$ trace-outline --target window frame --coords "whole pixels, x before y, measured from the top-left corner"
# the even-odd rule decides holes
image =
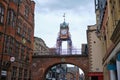
[[[29,16],[29,8],[26,4],[24,14],[27,19]]]
[[[11,80],[16,80],[17,78],[17,67],[13,66],[12,69]]]
[[[0,24],[4,24],[4,16],[5,12],[5,8],[0,2]]]
[[[24,80],[27,80],[28,78],[28,70],[26,69],[24,69]]]
[[[7,24],[13,27],[17,26],[16,25],[16,15],[14,10],[13,9],[9,9],[8,12],[8,14],[7,21],[8,19]]]
[[[23,30],[22,34],[23,32],[22,36],[25,38],[26,38],[27,30],[27,24],[23,24],[23,28],[22,32]]]
[[[25,53],[25,46],[21,46],[21,54],[20,58],[23,62],[24,61]]]
[[[20,18],[18,21],[17,32],[17,34],[21,35],[22,31],[22,20]]]
[[[18,80],[22,80],[22,77],[23,73],[22,75],[23,71],[23,68],[19,68]]]

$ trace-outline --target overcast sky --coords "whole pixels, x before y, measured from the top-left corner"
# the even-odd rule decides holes
[[[86,32],[88,24],[89,25],[94,25],[95,23],[95,17],[94,4],[94,0],[33,0],[36,2],[35,9],[35,30],[34,35],[43,39],[48,47],[55,47],[56,43],[56,38],[57,40],[59,30],[60,28],[60,22],[61,24],[64,20],[63,16],[64,12],[66,15],[65,20],[66,18],[66,23],[69,23],[69,27],[71,35],[72,42],[74,47],[79,48],[81,48],[81,44],[86,43],[87,43]],[[65,42],[62,44],[64,45],[67,43]]]

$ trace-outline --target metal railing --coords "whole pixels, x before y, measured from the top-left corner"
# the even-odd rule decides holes
[[[81,49],[72,49],[72,54],[69,54],[67,50],[68,49],[63,49],[60,54],[58,54],[56,50],[52,51],[41,51],[37,50],[33,51],[33,56],[41,55],[83,55],[85,54],[81,52]]]

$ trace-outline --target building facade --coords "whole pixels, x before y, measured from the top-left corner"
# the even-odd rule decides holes
[[[84,77],[79,78],[81,77],[80,76],[79,67],[75,66],[71,67],[67,67],[66,79],[69,80],[77,80],[84,79]]]
[[[34,38],[34,54],[32,55],[46,55],[50,54],[49,48],[47,47],[45,43],[41,38],[35,37]]]
[[[100,0],[95,0],[95,6],[96,6],[95,10],[99,12],[99,14],[98,17],[99,15],[98,21],[101,22],[97,24],[97,34],[100,35],[99,37],[101,41],[103,44],[104,49],[102,50],[104,51],[103,54],[103,59],[102,57],[103,63],[102,61],[103,65],[103,70],[104,76],[104,80],[120,80],[120,0],[104,0],[101,4]],[[100,6],[103,5],[104,5],[101,10]],[[103,14],[100,13],[102,10],[103,12]],[[100,16],[102,16],[101,19],[103,20],[100,20]]]
[[[67,66],[67,64],[59,64],[57,65],[56,65],[50,68],[46,75],[46,80],[79,80],[81,79],[79,78],[84,79],[84,75],[80,77],[79,68],[76,66],[72,66],[74,67]]]
[[[87,33],[88,48],[89,62],[89,71],[88,76],[89,74],[89,80],[103,80],[103,73],[102,58],[102,54],[103,52],[102,47],[103,49],[102,44],[100,40],[96,35],[96,29],[97,29],[96,25],[90,25],[92,26],[88,26]]]
[[[31,0],[0,0],[0,80],[31,80],[31,67],[33,49],[34,31],[34,10],[35,2]]]
[[[58,64],[54,66],[49,69],[46,75],[46,80],[66,80],[66,74],[67,68],[67,64]]]

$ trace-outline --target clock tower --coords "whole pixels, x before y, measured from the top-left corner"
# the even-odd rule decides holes
[[[59,34],[57,40],[56,44],[57,42],[56,46],[57,48],[57,54],[62,54],[62,41],[67,41],[67,45],[68,43],[67,48],[67,54],[72,54],[72,43],[70,34],[69,29],[69,24],[65,22],[65,13],[63,17],[64,17],[64,22],[60,24],[60,29]]]

